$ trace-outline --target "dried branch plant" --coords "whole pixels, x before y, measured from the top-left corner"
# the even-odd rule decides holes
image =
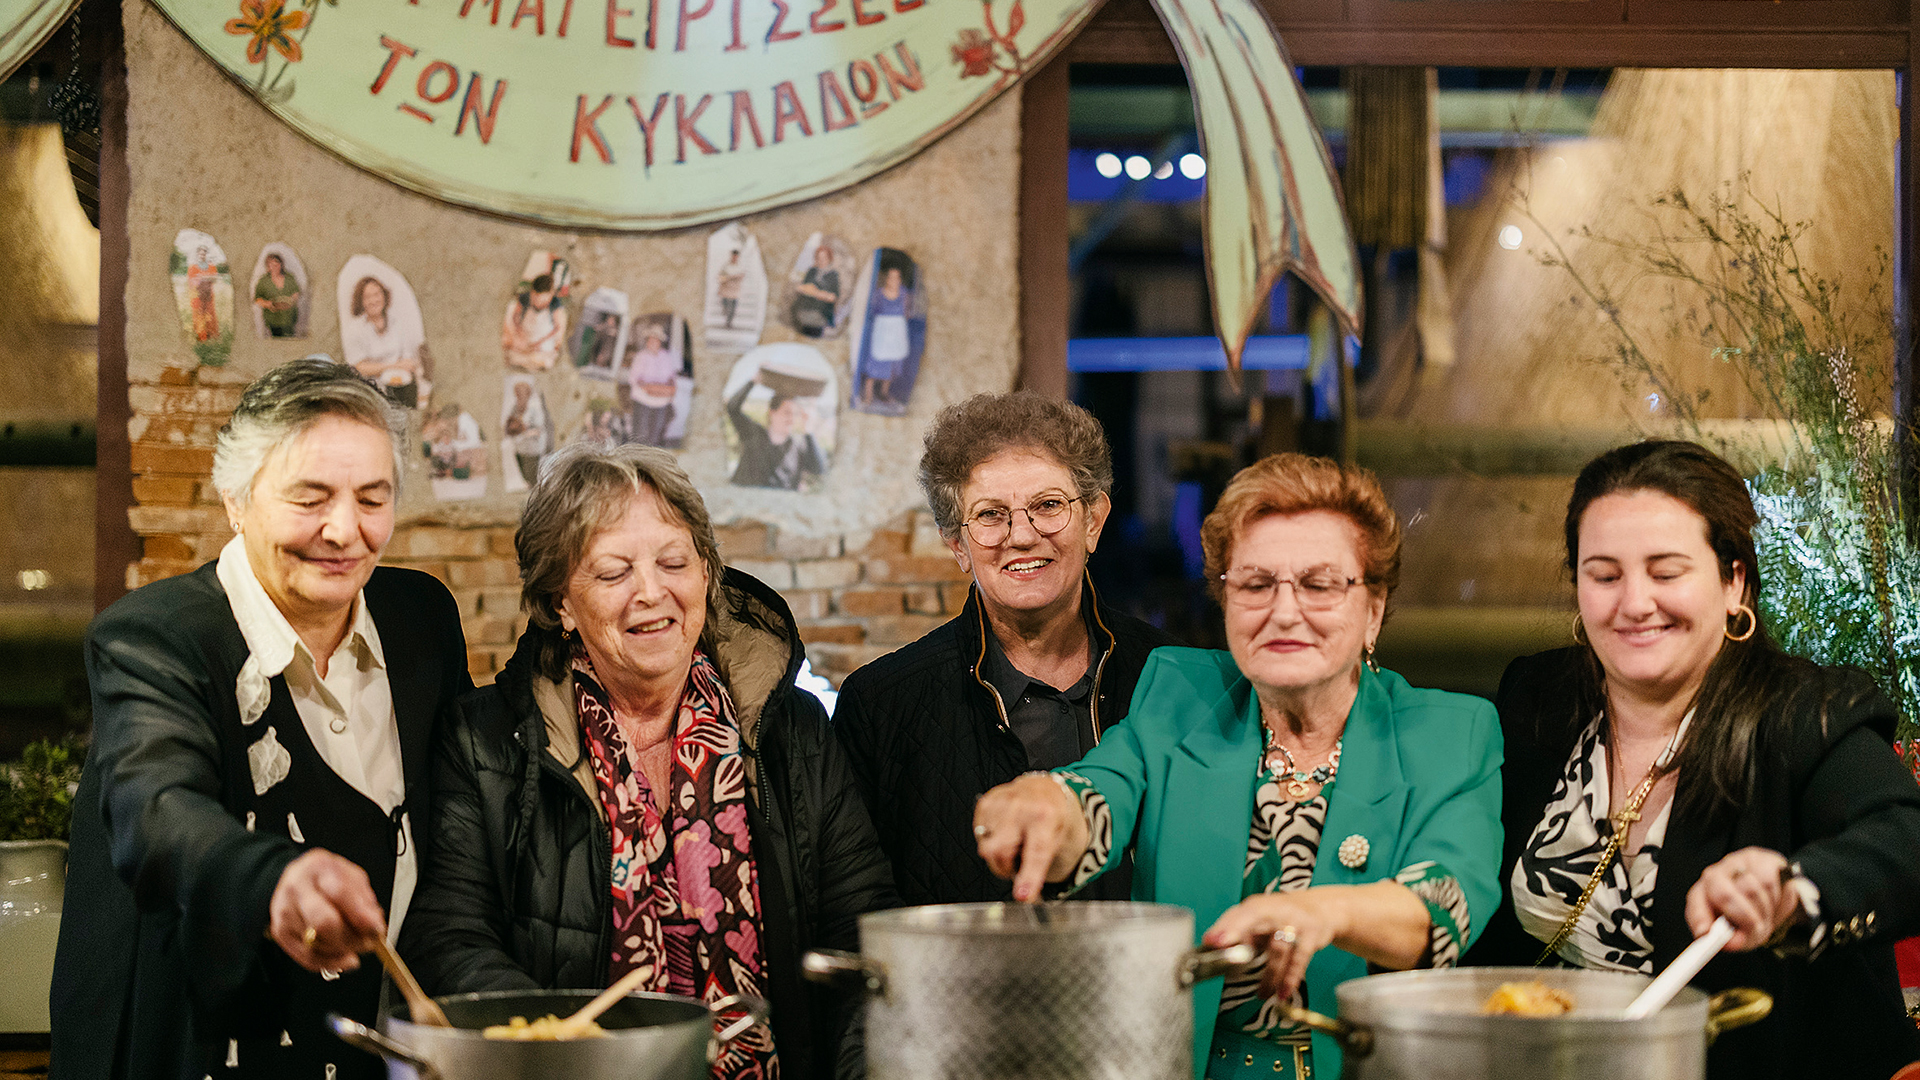
[[[1920,776],[1920,747],[1914,743],[1920,700],[1920,556],[1904,524],[1895,423],[1863,401],[1864,389],[1889,386],[1894,327],[1887,289],[1889,254],[1877,247],[1858,287],[1842,302],[1842,281],[1805,264],[1798,244],[1809,228],[1756,198],[1746,176],[1697,202],[1678,189],[1658,195],[1647,206],[1648,233],[1639,237],[1605,235],[1585,226],[1568,236],[1610,257],[1576,262],[1561,239],[1517,200],[1548,246],[1535,254],[1544,265],[1564,271],[1577,291],[1569,302],[1598,310],[1613,338],[1606,362],[1634,392],[1656,394],[1679,432],[1718,449],[1749,471],[1749,486],[1762,519],[1757,530],[1764,615],[1783,648],[1822,664],[1856,664],[1871,673],[1900,709],[1900,750]],[[1702,349],[1714,362],[1731,366],[1761,412],[1788,422],[1776,440],[1733,442],[1701,416],[1709,394],[1688,388],[1676,362],[1644,345],[1647,331],[1629,324],[1621,301],[1648,286],[1666,289],[1666,329],[1681,359]],[[1590,260],[1624,268],[1624,280],[1614,286],[1582,267]]]

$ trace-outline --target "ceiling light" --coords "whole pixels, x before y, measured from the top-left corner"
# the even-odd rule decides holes
[[[1094,164],[1095,168],[1100,176],[1111,179],[1119,176],[1123,170],[1121,159],[1116,155],[1110,152],[1102,152],[1095,157]]]
[[[1143,180],[1149,175],[1152,169],[1151,162],[1143,156],[1134,155],[1127,158],[1125,162],[1125,172],[1130,179],[1137,180]]]
[[[1191,180],[1197,180],[1203,178],[1206,172],[1206,161],[1200,154],[1189,153],[1180,157],[1179,166],[1182,175]]]

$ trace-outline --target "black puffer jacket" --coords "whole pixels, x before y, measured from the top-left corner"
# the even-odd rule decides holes
[[[581,748],[571,684],[544,679],[534,672],[534,633],[530,630],[494,685],[461,697],[436,753],[432,847],[403,929],[399,949],[429,992],[439,994],[499,989],[605,987],[611,949],[610,837]],[[747,754],[753,848],[762,899],[762,945],[774,1033],[784,1075],[801,1080],[861,1074],[859,1044],[842,1036],[854,1003],[800,978],[800,957],[809,948],[857,949],[857,915],[896,904],[890,874],[844,759],[817,699],[793,685],[803,655],[790,611],[777,592],[732,569],[725,572],[723,610],[708,612],[717,664],[733,698]]]
[[[993,875],[979,857],[971,830],[974,801],[989,788],[1013,779],[1030,768],[1025,748],[1007,723],[1003,704],[982,673],[987,627],[976,589],[959,616],[912,643],[857,670],[844,681],[832,726],[848,753],[903,899],[910,904],[997,901],[1011,899],[1011,884]],[[1083,609],[1092,610],[1097,688],[1082,748],[1126,716],[1146,656],[1156,647],[1182,643],[1155,627],[1100,604],[1089,582],[1082,593]],[[1077,898],[1126,899],[1130,875],[1111,872],[1077,894]]]

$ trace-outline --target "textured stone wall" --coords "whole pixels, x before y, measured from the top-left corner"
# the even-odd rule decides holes
[[[149,4],[127,0],[131,260],[126,293],[134,499],[129,521],[141,540],[141,558],[126,570],[130,588],[191,569],[214,556],[232,535],[209,479],[213,439],[246,383],[277,363],[316,351],[340,355],[334,277],[350,253],[372,252],[401,270],[418,295],[435,356],[435,401],[460,401],[495,439],[501,391],[500,318],[520,269],[532,249],[562,252],[574,266],[577,300],[602,283],[628,290],[639,312],[669,310],[697,317],[708,228],[633,237],[543,229],[443,205],[353,168],[302,139],[225,78]],[[840,410],[837,450],[823,490],[809,495],[735,487],[727,483],[720,385],[737,356],[694,348],[695,398],[682,462],[708,498],[729,561],[784,591],[801,620],[815,669],[831,678],[920,635],[964,602],[964,580],[932,529],[914,480],[921,437],[937,409],[974,393],[1011,388],[1018,365],[1018,91],[1014,91],[918,157],[853,189],[744,220],[760,239],[771,279],[780,280],[810,231],[836,232],[861,249],[883,244],[914,253],[929,289],[928,348],[908,417],[886,418]],[[413,462],[388,562],[424,568],[449,584],[462,606],[475,678],[485,680],[504,662],[522,625],[511,539],[522,496],[504,494],[497,479],[486,499],[435,503],[422,461]],[[166,264],[175,233],[186,226],[209,232],[224,248],[234,271],[239,325],[231,362],[217,369],[197,365],[175,310]],[[244,312],[247,278],[264,243],[290,242],[309,270],[312,336],[303,341],[257,339]],[[847,385],[847,341],[819,345]],[[799,340],[771,320],[763,341]]]

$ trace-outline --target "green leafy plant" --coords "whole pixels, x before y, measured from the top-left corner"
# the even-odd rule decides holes
[[[28,745],[19,761],[0,766],[0,841],[67,839],[71,823],[73,794],[78,784],[86,746],[78,736],[69,736],[60,740],[41,740]]]
[[[1692,389],[1622,316],[1621,294],[1577,267],[1553,232],[1541,261],[1564,270],[1576,285],[1575,304],[1597,308],[1615,338],[1608,362],[1637,395],[1650,391],[1665,403],[1679,433],[1715,447],[1746,470],[1760,521],[1755,534],[1764,588],[1761,603],[1770,628],[1786,650],[1823,664],[1850,664],[1866,669],[1895,701],[1900,715],[1897,749],[1920,777],[1920,555],[1905,522],[1896,426],[1870,413],[1861,388],[1888,385],[1894,326],[1886,289],[1889,257],[1880,248],[1845,305],[1841,280],[1804,264],[1797,245],[1809,226],[1756,199],[1744,176],[1696,202],[1677,189],[1655,197],[1648,207],[1651,238],[1621,239],[1578,228],[1572,235],[1615,253],[1630,272],[1627,289],[1661,284],[1668,291],[1669,330],[1684,349],[1700,349],[1734,369],[1752,399],[1784,423],[1776,440],[1756,448],[1750,439],[1736,444],[1700,416],[1708,393]]]

